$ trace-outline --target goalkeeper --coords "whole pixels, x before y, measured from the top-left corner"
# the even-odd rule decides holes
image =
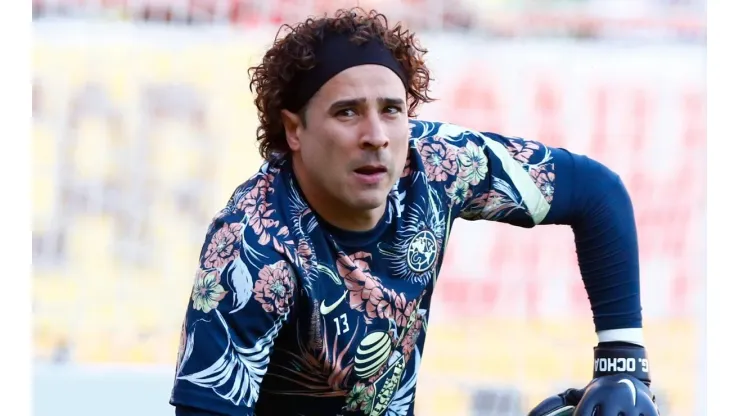
[[[546,400],[530,414],[537,416],[567,414],[613,416],[654,415],[647,357],[643,345],[637,237],[631,201],[619,176],[595,160],[538,142],[472,130],[451,124],[416,120],[418,106],[431,101],[425,55],[414,34],[399,26],[389,27],[383,15],[342,9],[333,17],[310,19],[296,25],[274,43],[250,74],[259,120],[257,138],[265,164],[235,191],[207,231],[183,325],[174,386],[170,400],[178,415],[235,415],[246,416],[413,415],[417,381],[434,290],[454,219],[496,221],[525,228],[554,224],[572,227],[583,281],[592,306],[596,335],[594,378],[584,389],[573,389]]]

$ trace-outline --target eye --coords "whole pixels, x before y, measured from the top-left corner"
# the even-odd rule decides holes
[[[387,106],[386,108],[385,106],[384,112],[390,114],[398,114],[403,112],[403,109],[398,106]]]
[[[352,109],[346,108],[348,109],[343,109],[336,112],[334,116],[341,117],[351,117],[357,115],[357,113]]]

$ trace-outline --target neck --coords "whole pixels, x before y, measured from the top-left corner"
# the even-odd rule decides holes
[[[369,210],[358,210],[347,206],[339,200],[326,192],[312,180],[305,170],[301,163],[293,159],[292,163],[294,175],[304,196],[312,210],[318,214],[322,219],[333,226],[346,231],[361,232],[373,229],[382,218],[386,209],[385,205]]]

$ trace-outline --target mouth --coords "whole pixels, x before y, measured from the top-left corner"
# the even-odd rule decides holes
[[[355,176],[360,183],[366,186],[375,186],[379,185],[382,181],[384,177],[387,172],[387,168],[381,165],[367,165],[354,170]]]
[[[367,165],[354,170],[355,173],[362,175],[366,175],[370,176],[375,175],[382,174],[387,172],[387,168],[381,165]]]

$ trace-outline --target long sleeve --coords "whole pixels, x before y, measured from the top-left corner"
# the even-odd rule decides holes
[[[183,324],[175,380],[170,403],[178,408],[178,415],[191,413],[229,415],[253,415],[263,377],[267,369],[277,335],[287,319],[293,305],[296,282],[294,271],[277,251],[258,244],[258,235],[248,221],[249,197],[244,202],[226,209],[213,221],[205,238]]]
[[[554,149],[558,162],[557,172],[564,176],[558,183],[560,196],[553,199],[549,213],[541,224],[561,224],[570,225],[574,232],[578,262],[594,315],[597,331],[630,328],[638,328],[642,326],[638,240],[633,206],[629,195],[621,179],[604,165],[584,156],[572,154],[562,149]],[[623,339],[636,342],[640,339]]]
[[[589,297],[597,332],[642,326],[639,277],[639,258],[634,214],[629,196],[619,177],[605,166],[587,157],[573,154],[565,149],[551,148],[542,143],[490,133],[483,133],[444,123],[417,122],[412,131],[412,145],[415,150],[417,171],[424,172],[430,185],[446,196],[452,218],[496,221],[528,228],[546,224],[561,224],[573,227],[577,256],[586,291]]]

